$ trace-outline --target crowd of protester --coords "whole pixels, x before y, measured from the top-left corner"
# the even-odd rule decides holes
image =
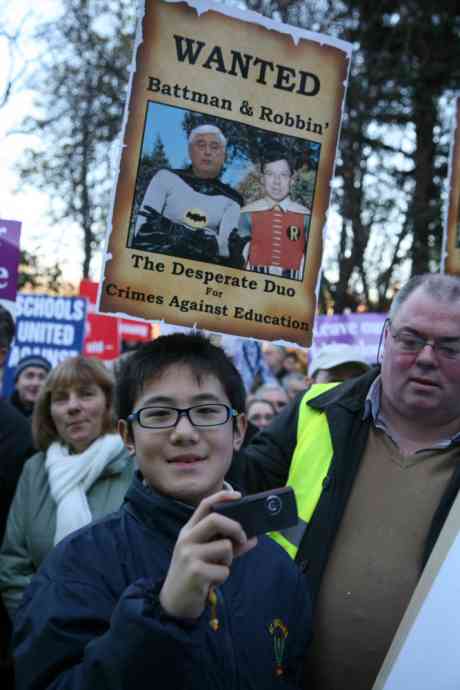
[[[163,336],[122,357],[114,367],[78,355],[53,368],[42,356],[28,356],[17,364],[11,400],[0,399],[0,499],[1,521],[0,580],[1,688],[13,687],[13,654],[16,661],[16,687],[20,690],[150,687],[151,677],[170,671],[169,688],[220,687],[219,673],[233,676],[233,687],[284,687],[317,690],[370,690],[409,600],[459,488],[460,386],[459,279],[431,274],[414,278],[397,294],[384,327],[382,363],[371,367],[356,346],[328,345],[309,361],[306,351],[241,340],[230,353],[198,334]],[[296,529],[273,535],[275,539],[248,540],[236,523],[211,512],[212,503],[278,487],[287,484],[296,490],[300,521]],[[14,321],[0,306],[0,370],[14,338]],[[229,634],[235,652],[231,659],[218,630]],[[271,645],[274,667],[264,664]],[[272,631],[265,642],[258,631],[268,627]]]

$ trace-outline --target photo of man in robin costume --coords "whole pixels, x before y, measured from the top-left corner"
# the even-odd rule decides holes
[[[306,206],[292,200],[289,196],[294,173],[297,167],[301,167],[282,148],[275,148],[260,161],[261,175],[265,196],[244,206],[241,210],[238,232],[232,234],[231,244],[239,244],[244,268],[262,273],[301,280],[303,275],[304,260],[311,212]]]
[[[131,248],[151,252],[156,252],[189,259],[231,266],[235,263],[230,256],[229,235],[238,225],[240,210],[243,200],[238,193],[219,179],[225,160],[227,142],[220,129],[213,125],[202,125],[190,131],[188,147],[191,164],[190,168],[174,170],[161,169],[152,178],[144,196],[136,221]]]

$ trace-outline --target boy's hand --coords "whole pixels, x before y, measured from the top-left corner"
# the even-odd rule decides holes
[[[160,602],[163,608],[169,615],[180,618],[198,618],[204,610],[209,590],[212,586],[223,584],[228,577],[233,559],[248,551],[256,545],[257,539],[248,540],[239,523],[224,516],[210,511],[211,507],[219,502],[240,499],[241,493],[233,491],[222,491],[202,500],[190,519],[180,531],[173,553],[168,573],[160,593]]]

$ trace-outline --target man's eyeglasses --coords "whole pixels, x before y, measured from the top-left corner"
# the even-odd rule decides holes
[[[425,338],[418,333],[402,329],[396,332],[392,332],[391,322],[388,322],[389,327],[389,331],[395,343],[396,348],[403,353],[419,354],[428,344],[441,358],[452,359],[460,359],[460,338],[451,338],[429,339]]]
[[[162,429],[175,427],[178,423],[181,417],[185,415],[192,426],[199,427],[213,427],[225,424],[232,417],[236,417],[239,413],[234,409],[223,403],[210,403],[197,405],[187,408],[178,408],[163,406],[148,406],[134,412],[126,420],[132,422],[137,421],[141,427],[152,429]]]

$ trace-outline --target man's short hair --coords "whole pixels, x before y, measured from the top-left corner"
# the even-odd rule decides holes
[[[285,394],[286,392],[282,385],[277,383],[266,383],[258,387],[254,392],[254,394],[257,400],[264,399],[265,394],[271,391],[280,391]]]
[[[293,175],[296,169],[295,161],[293,159],[288,153],[280,149],[276,149],[271,151],[269,150],[263,153],[260,159],[260,168],[263,175],[264,173],[266,165],[280,161],[285,160],[290,170],[291,176]]]
[[[0,304],[0,349],[4,349],[8,350],[10,347],[15,334],[15,325],[14,320],[9,310],[4,307]]]
[[[224,147],[225,148],[227,144],[227,141],[221,130],[215,125],[201,125],[191,130],[188,141],[189,146],[195,138],[201,134],[215,134],[219,139]]]
[[[389,319],[393,321],[402,305],[415,290],[422,286],[425,293],[431,297],[442,302],[454,302],[460,300],[460,278],[453,276],[442,274],[435,274],[425,273],[411,278],[398,292],[391,305],[389,312]]]
[[[246,406],[246,413],[249,417],[251,407],[256,404],[261,403],[262,403],[270,407],[274,415],[276,415],[277,411],[274,405],[271,401],[261,398],[252,397],[249,401]]]
[[[200,384],[202,377],[211,375],[217,378],[223,387],[231,406],[239,412],[243,412],[245,408],[245,388],[240,374],[223,349],[211,343],[209,339],[198,333],[187,334],[177,333],[169,335],[161,336],[155,340],[144,344],[121,363],[116,384],[116,411],[119,419],[126,419],[134,410],[135,402],[142,393],[145,385],[161,377],[164,372],[171,367],[188,366]]]

